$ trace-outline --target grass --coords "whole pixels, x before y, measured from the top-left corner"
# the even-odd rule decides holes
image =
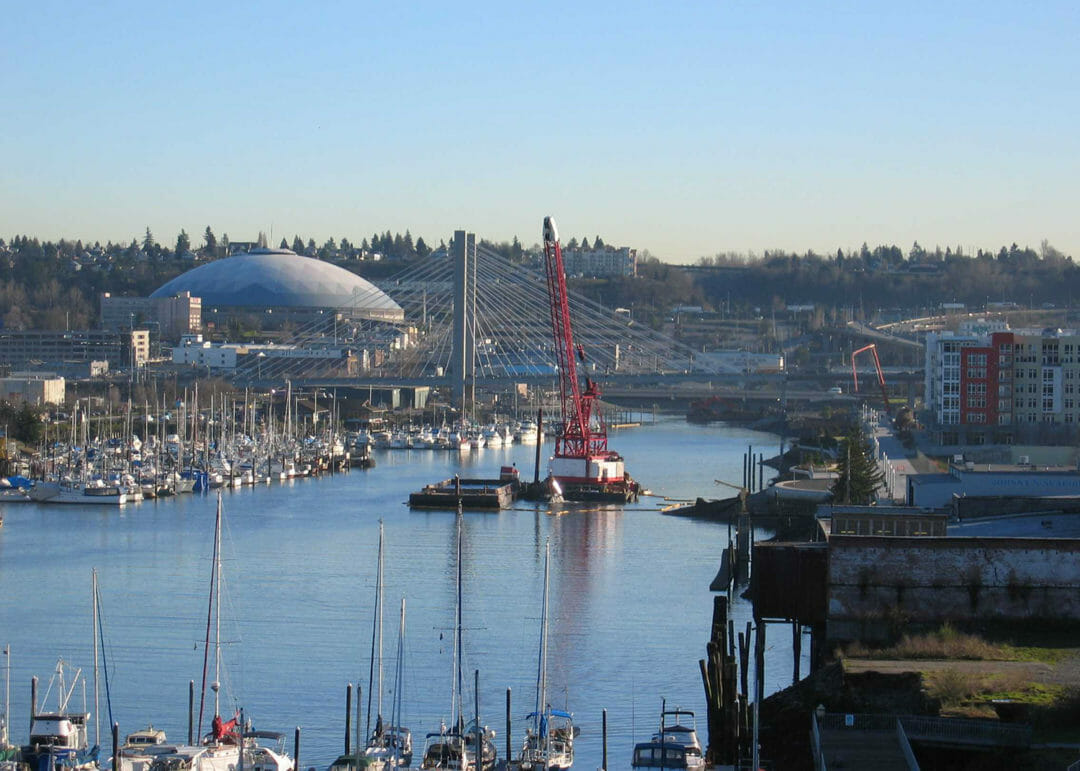
[[[949,624],[945,624],[938,630],[927,634],[905,635],[895,645],[883,648],[870,648],[857,641],[844,649],[843,655],[850,658],[871,658],[904,660],[911,659],[1008,660],[1013,660],[1007,646],[995,645],[976,635],[959,632]]]
[[[1069,690],[1062,686],[1030,682],[1024,674],[992,672],[978,674],[950,669],[924,673],[927,694],[940,702],[943,714],[967,717],[996,717],[992,702],[996,700],[1008,700],[1022,703],[1035,710],[1048,711],[1064,709],[1071,710],[1073,701]]]
[[[992,642],[981,636],[962,632],[947,623],[938,630],[924,634],[905,635],[894,645],[882,648],[872,648],[858,642],[849,645],[840,652],[845,657],[859,659],[885,659],[908,660],[944,659],[986,661],[1012,661],[1039,662],[1053,665],[1075,656],[1077,652],[1074,647],[1046,647],[1031,645],[1015,645],[1003,642]]]

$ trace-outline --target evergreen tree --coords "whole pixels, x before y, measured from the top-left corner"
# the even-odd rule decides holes
[[[581,242],[580,248],[584,251],[590,251],[591,249],[587,236],[586,235]]]
[[[416,241],[415,248],[416,254],[420,257],[427,257],[433,251],[427,245],[422,237],[418,237]]]
[[[603,241],[599,235],[597,235],[594,240],[593,245],[593,249],[598,251],[604,249],[605,245]]]
[[[181,229],[176,241],[175,254],[178,258],[190,251],[190,239],[185,229]]]
[[[303,254],[304,248],[304,244],[302,239],[298,235],[294,235],[291,247],[292,251],[298,254]]]
[[[217,247],[217,240],[210,226],[208,225],[205,230],[204,234],[205,252],[214,253]]]
[[[151,252],[155,244],[154,238],[150,228],[147,225],[142,245],[143,250],[147,252]]]
[[[838,461],[838,478],[831,489],[834,504],[844,504],[867,505],[875,500],[876,492],[884,483],[884,475],[873,457],[873,448],[859,426],[855,425],[850,428],[841,445]]]
[[[287,240],[285,237],[282,237],[279,247],[281,249],[287,249],[289,248]]]

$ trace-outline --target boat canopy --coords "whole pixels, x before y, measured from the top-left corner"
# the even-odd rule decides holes
[[[533,712],[528,715],[526,719],[532,719],[539,716],[549,715],[553,717],[558,717],[566,719],[572,719],[572,714],[568,712],[560,710],[551,709],[546,711],[547,712],[539,713]]]

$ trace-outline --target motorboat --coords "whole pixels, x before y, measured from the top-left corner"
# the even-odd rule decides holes
[[[147,728],[136,731],[127,736],[124,743],[118,750],[118,761],[115,771],[149,771],[155,757],[173,751],[173,747],[166,744],[166,733],[150,724]]]
[[[62,481],[52,482],[38,482],[29,490],[28,495],[31,500],[41,503],[97,505],[121,505],[127,502],[127,492],[117,485],[108,485],[100,481],[83,485],[78,483]]]
[[[678,708],[671,710],[664,708],[661,713],[660,731],[654,733],[649,742],[635,744],[632,764],[632,768],[703,769],[705,764],[701,745],[697,735],[694,712]]]
[[[21,748],[22,763],[32,771],[70,771],[97,768],[98,746],[89,747],[88,736],[89,712],[68,710],[68,706],[78,684],[81,670],[77,671],[69,687],[65,685],[65,662],[59,659],[55,674],[58,684],[58,702],[56,711],[32,714],[28,743]]]

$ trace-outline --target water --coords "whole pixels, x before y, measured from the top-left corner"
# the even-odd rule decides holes
[[[655,730],[662,699],[697,711],[704,736],[704,698],[697,661],[704,656],[714,595],[708,590],[727,538],[727,526],[661,516],[662,500],[729,495],[712,480],[740,481],[746,445],[773,455],[779,441],[771,435],[668,418],[650,426],[613,432],[609,443],[624,455],[629,471],[654,493],[634,506],[550,512],[525,504],[501,513],[464,514],[463,583],[465,671],[480,670],[481,720],[497,729],[500,755],[505,752],[505,690],[512,687],[515,752],[524,734],[521,718],[534,707],[545,540],[551,541],[549,702],[574,712],[581,729],[575,767],[594,769],[601,763],[601,713],[608,709],[610,766],[628,765],[632,745]],[[455,515],[448,511],[410,511],[404,503],[410,491],[459,471],[464,475],[495,476],[500,465],[514,463],[531,479],[534,447],[516,446],[467,454],[425,451],[377,451],[373,470],[225,492],[222,714],[242,705],[257,728],[290,732],[302,726],[301,764],[324,768],[343,747],[345,683],[363,684],[365,719],[379,519],[385,523],[384,714],[389,715],[400,598],[407,600],[404,717],[422,750],[423,734],[449,721],[455,589]],[[188,680],[201,681],[216,497],[185,496],[116,509],[8,505],[0,535],[0,644],[12,645],[12,737],[26,740],[32,674],[40,676],[39,704],[55,707],[57,686],[48,684],[58,656],[89,675],[92,665],[90,574],[98,568],[113,718],[124,734],[152,722],[176,742],[186,739]],[[790,636],[775,634],[769,648],[766,687],[770,691],[791,682]],[[738,630],[750,619],[749,605],[740,599],[733,610]],[[109,720],[102,688],[102,729],[104,738]],[[204,731],[214,710],[207,701]],[[82,704],[81,686],[71,703]]]

